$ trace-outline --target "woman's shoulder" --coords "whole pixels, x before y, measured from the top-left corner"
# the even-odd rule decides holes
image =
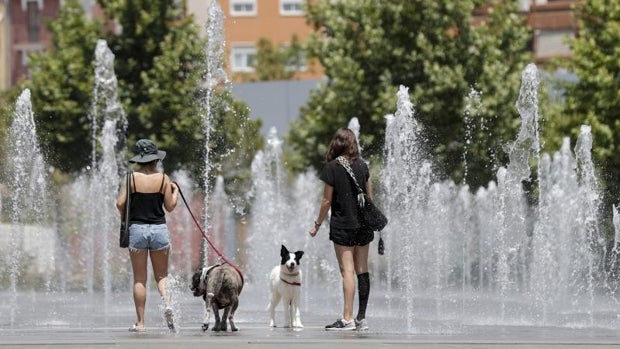
[[[368,167],[368,163],[363,158],[359,157],[353,162],[353,165],[361,166],[366,167]]]

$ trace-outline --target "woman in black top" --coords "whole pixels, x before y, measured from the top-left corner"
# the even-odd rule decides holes
[[[129,231],[130,235],[129,250],[134,278],[133,292],[137,318],[137,322],[128,329],[132,332],[145,332],[144,317],[146,298],[147,266],[149,255],[158,289],[165,307],[164,313],[169,329],[174,330],[173,310],[169,306],[169,300],[166,296],[166,279],[168,275],[168,263],[170,247],[170,237],[166,222],[164,209],[170,213],[176,206],[178,198],[178,188],[167,175],[157,170],[157,165],[167,154],[159,149],[151,140],[141,139],[136,144],[133,151],[137,154],[128,161],[139,164],[139,168],[131,174]],[[126,197],[125,180],[122,185],[117,200],[117,204],[122,220],[124,220]]]
[[[343,281],[344,305],[342,318],[331,324],[326,326],[326,330],[368,330],[365,318],[365,313],[369,295],[370,283],[367,263],[369,250],[369,243],[374,239],[374,232],[361,226],[358,218],[357,189],[350,176],[339,161],[346,161],[351,167],[357,181],[370,198],[372,197],[368,165],[360,158],[357,141],[354,133],[349,128],[339,128],[331,141],[325,160],[326,164],[320,176],[321,180],[325,183],[323,196],[318,217],[313,226],[309,232],[312,237],[316,235],[329,210],[331,209],[330,228],[329,237],[333,242]],[[353,304],[355,296],[355,275],[357,275],[359,298],[359,305],[357,317],[353,318]]]

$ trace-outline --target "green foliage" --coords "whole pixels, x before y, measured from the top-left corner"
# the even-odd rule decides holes
[[[528,56],[525,50],[529,37],[523,18],[516,12],[516,3],[495,2],[485,23],[472,26],[472,12],[482,1],[463,1],[453,2],[388,0],[332,1],[322,0],[308,4],[308,21],[321,31],[308,44],[309,54],[318,58],[324,67],[328,82],[314,92],[287,138],[295,153],[290,156],[298,170],[311,165],[319,166],[329,140],[338,127],[346,126],[351,117],[358,117],[361,125],[361,142],[366,157],[381,155],[384,142],[385,115],[395,112],[395,96],[399,85],[409,86],[412,100],[416,106],[416,117],[425,130],[429,148],[444,176],[463,180],[464,110],[466,98],[472,87],[483,92],[482,104],[472,117],[472,145],[468,151],[469,176],[465,180],[473,187],[486,184],[494,174],[491,164],[506,161],[501,147],[512,138],[519,121],[514,105],[518,95],[521,71],[525,68]]]
[[[48,24],[52,37],[52,44],[48,51],[30,56],[29,68],[31,79],[24,82],[24,87],[30,88],[37,126],[37,130],[42,145],[47,146],[48,162],[55,167],[65,171],[77,171],[90,162],[91,143],[90,138],[90,125],[88,114],[94,80],[94,52],[98,37],[99,23],[87,21],[82,5],[76,1],[67,1],[60,11],[57,19]]]
[[[100,3],[107,15],[116,20],[122,29],[122,33],[109,32],[106,36],[110,48],[115,55],[115,72],[119,81],[119,95],[124,105],[129,124],[128,131],[128,143],[130,147],[138,138],[150,138],[168,152],[166,167],[167,172],[187,164],[194,173],[202,164],[194,162],[204,150],[200,104],[195,101],[199,94],[199,83],[203,67],[204,56],[203,52],[204,42],[200,37],[192,17],[183,17],[181,8],[175,7],[176,1],[166,0],[123,1],[119,0],[101,0]]]
[[[256,64],[255,68],[258,81],[289,80],[293,78],[297,69],[303,65],[304,49],[296,35],[292,35],[290,45],[282,48],[275,47],[272,42],[265,38],[261,38],[257,43]],[[242,80],[252,80],[252,75],[247,74]]]
[[[43,144],[49,144],[50,163],[65,172],[78,172],[91,162],[91,140],[89,114],[94,84],[94,53],[97,39],[104,38],[115,57],[115,73],[118,80],[119,96],[128,120],[128,143],[130,147],[140,138],[150,138],[168,152],[165,164],[167,172],[183,167],[199,178],[204,169],[205,137],[202,107],[205,39],[201,38],[192,17],[185,17],[176,0],[143,0],[139,1],[103,0],[98,1],[109,21],[104,24],[87,20],[78,0],[65,1],[58,19],[49,24],[53,37],[52,47],[47,51],[31,58],[32,79],[25,84],[33,91],[33,106]],[[210,154],[214,159],[246,164],[245,157],[251,157],[262,142],[258,129],[261,122],[249,120],[248,110],[229,96],[222,96],[232,106],[219,108],[212,127],[213,139],[221,143],[211,145],[215,150]],[[243,161],[217,152],[231,153],[235,151]],[[246,128],[238,128],[242,124],[247,124]],[[240,142],[248,138],[253,142]],[[243,149],[236,149],[240,146],[248,146]]]
[[[14,101],[16,101],[18,97],[20,92],[18,88],[12,88],[5,91],[0,92],[0,163],[5,164],[7,151],[6,150],[6,142],[7,133],[12,122],[13,118]]]
[[[577,83],[568,86],[565,112],[568,117],[559,124],[566,133],[572,135],[576,140],[581,124],[592,125],[594,160],[601,171],[600,175],[606,188],[605,197],[606,203],[617,202],[620,186],[620,1],[589,0],[577,9],[578,23],[578,34],[571,44],[574,56],[568,67],[579,77]]]

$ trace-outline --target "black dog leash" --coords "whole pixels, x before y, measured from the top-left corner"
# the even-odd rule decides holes
[[[239,275],[243,285],[244,283],[244,278],[242,273],[240,269],[234,264],[229,261],[214,245],[204,230],[201,226],[191,210],[180,188],[179,184],[175,181],[172,182],[176,184],[179,191],[179,193],[188,211],[194,222],[202,234],[204,238],[208,244],[221,259],[226,263],[233,267]]]

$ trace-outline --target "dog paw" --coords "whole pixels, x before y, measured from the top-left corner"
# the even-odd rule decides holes
[[[294,324],[293,327],[296,328],[304,328],[304,326],[300,323],[296,323],[298,324]]]
[[[274,320],[271,320],[269,325],[271,328],[275,328],[276,326],[276,324]]]
[[[206,323],[202,325],[202,331],[204,332],[208,330],[209,325]]]

